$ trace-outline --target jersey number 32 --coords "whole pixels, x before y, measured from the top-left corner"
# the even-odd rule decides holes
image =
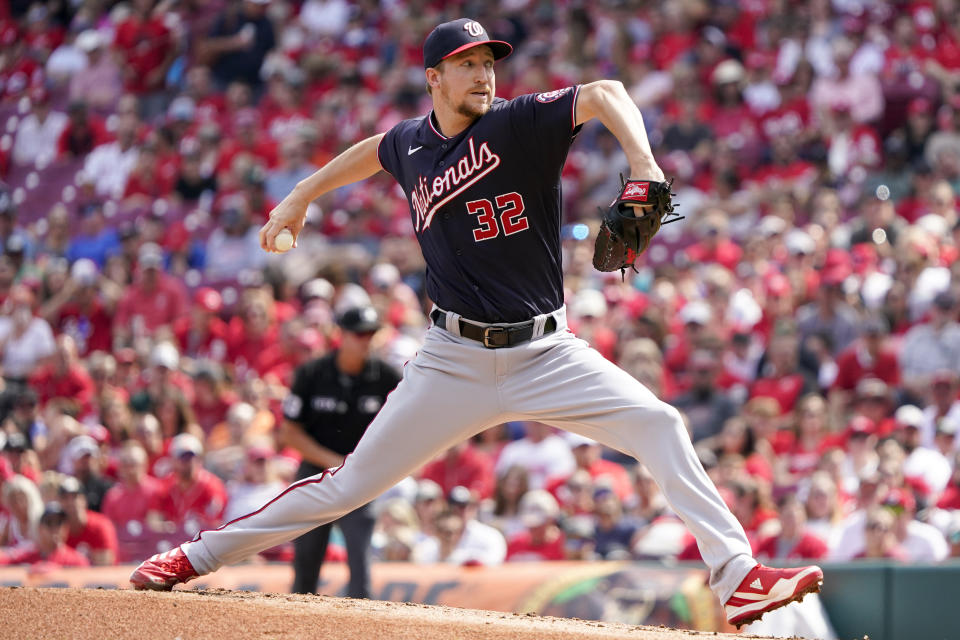
[[[468,202],[466,206],[469,213],[477,216],[479,227],[473,229],[474,240],[478,242],[498,237],[502,228],[503,234],[507,236],[528,229],[529,225],[528,220],[524,213],[524,203],[521,195],[515,192],[504,194],[495,197],[496,211],[489,199],[481,199]]]

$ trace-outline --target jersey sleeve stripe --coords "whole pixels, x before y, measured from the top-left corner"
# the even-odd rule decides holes
[[[571,134],[575,131],[577,127],[576,118],[576,107],[578,99],[579,94],[579,90],[582,85],[576,85],[574,88],[574,95],[572,100],[571,113]]]

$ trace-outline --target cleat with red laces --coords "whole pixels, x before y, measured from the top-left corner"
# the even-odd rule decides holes
[[[729,600],[725,604],[725,610],[728,622],[738,628],[760,619],[765,613],[802,599],[806,594],[819,591],[823,580],[823,572],[818,566],[778,569],[758,564],[746,576]]]
[[[184,583],[197,577],[197,573],[179,546],[171,550],[153,556],[139,565],[130,576],[130,582],[136,590],[153,590],[170,591],[175,584]]]

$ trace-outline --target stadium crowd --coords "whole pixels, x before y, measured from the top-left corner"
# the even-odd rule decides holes
[[[399,368],[416,351],[428,323],[423,268],[405,199],[387,174],[325,196],[312,205],[299,249],[279,257],[260,252],[256,229],[292,186],[354,142],[428,110],[420,51],[426,32],[443,20],[470,14],[516,50],[497,70],[498,95],[509,97],[607,77],[621,80],[641,108],[657,158],[674,183],[683,223],[666,227],[632,273],[600,274],[590,266],[597,205],[608,202],[628,168],[613,136],[597,125],[581,132],[564,168],[564,259],[569,317],[574,332],[683,411],[703,463],[764,559],[881,558],[923,563],[960,555],[960,68],[960,7],[955,0],[902,2],[731,0],[641,1],[504,0],[500,2],[372,1],[13,0],[0,6],[0,306],[0,421],[0,563],[76,566],[136,561],[256,507],[293,479],[297,455],[279,439],[280,409],[295,367],[338,346],[336,316],[346,309],[372,303],[384,319],[373,349]],[[380,560],[485,564],[526,560],[699,558],[696,546],[641,465],[592,441],[533,422],[497,426],[448,451],[378,500],[374,550]],[[289,547],[267,555],[288,559]]]

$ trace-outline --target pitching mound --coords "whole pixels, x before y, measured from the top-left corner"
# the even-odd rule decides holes
[[[728,640],[737,636],[516,614],[401,603],[327,597],[224,591],[177,591],[166,593],[113,590],[0,588],[0,610],[4,611],[6,638],[102,640],[194,639],[198,638],[263,639],[323,638],[327,640],[389,639],[447,640],[461,638],[496,640],[527,638],[542,640],[606,639],[667,640],[700,636]]]

